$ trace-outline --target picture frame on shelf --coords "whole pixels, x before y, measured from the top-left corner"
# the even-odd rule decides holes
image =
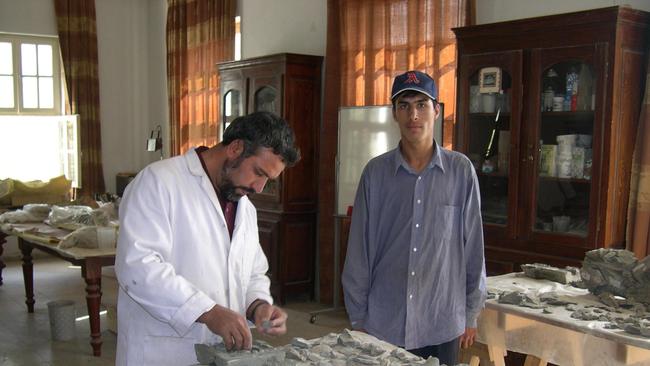
[[[481,69],[479,75],[479,89],[480,93],[499,93],[501,89],[502,75],[502,70],[498,67],[487,67]]]

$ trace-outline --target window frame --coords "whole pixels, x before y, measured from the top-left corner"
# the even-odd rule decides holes
[[[61,115],[63,110],[62,95],[62,74],[60,50],[58,37],[54,36],[41,36],[22,34],[0,32],[0,42],[9,42],[12,46],[12,55],[14,86],[14,108],[0,108],[0,114],[5,115]],[[23,103],[22,60],[21,45],[26,43],[40,45],[46,44],[52,46],[52,67],[53,89],[53,108],[24,108]],[[37,77],[41,75],[37,74]]]

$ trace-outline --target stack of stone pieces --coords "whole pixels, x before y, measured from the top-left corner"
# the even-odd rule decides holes
[[[488,298],[496,298],[499,303],[539,309],[548,314],[553,313],[553,307],[560,306],[569,311],[572,318],[587,321],[605,321],[604,328],[611,329],[620,329],[627,333],[650,338],[650,256],[639,261],[631,251],[615,249],[598,249],[587,252],[581,270],[574,267],[558,268],[538,263],[521,265],[526,277],[543,279],[587,289],[598,298],[602,305],[580,305],[553,292],[536,293],[513,291],[488,292]]]
[[[196,344],[195,349],[199,363],[207,365],[224,366],[348,366],[364,366],[368,365],[387,366],[404,366],[408,365],[439,366],[438,358],[430,358],[425,360],[402,349],[391,345],[366,334],[347,329],[338,334],[334,333],[318,338],[310,340],[295,337],[289,345],[275,348],[262,341],[256,340],[251,350],[227,352],[223,344],[212,345]]]

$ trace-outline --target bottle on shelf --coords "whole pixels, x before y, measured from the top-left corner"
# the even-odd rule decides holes
[[[492,130],[490,134],[489,140],[485,151],[483,155],[484,162],[481,169],[483,173],[491,173],[498,170],[497,161],[498,145],[499,131],[500,127],[499,124],[499,120],[501,109],[498,109],[496,115]]]
[[[564,104],[563,111],[576,111],[577,107],[578,83],[578,73],[576,72],[576,68],[572,66],[569,71],[566,75],[566,86]]]
[[[542,111],[553,111],[553,98],[562,92],[561,80],[557,72],[551,67],[544,75],[543,79],[542,100]]]

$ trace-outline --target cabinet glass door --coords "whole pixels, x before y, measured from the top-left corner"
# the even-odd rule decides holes
[[[264,111],[273,113],[278,114],[279,109],[277,104],[279,103],[278,93],[276,89],[270,86],[264,86],[256,91],[255,96],[255,111]]]
[[[278,92],[274,87],[266,85],[261,87],[254,92],[254,112],[263,111],[270,112],[275,114],[279,114],[279,96]],[[269,195],[275,197],[279,195],[279,180],[268,180],[261,193],[262,194]]]
[[[593,162],[592,145],[594,134],[595,87],[596,83],[593,64],[581,60],[572,59],[553,63],[541,69],[539,91],[540,101],[537,149],[538,153],[536,172],[536,188],[533,231],[557,235],[565,235],[586,238],[589,232],[590,218],[589,211],[592,187],[592,166]]]
[[[240,91],[236,89],[231,89],[224,94],[222,111],[223,111],[222,119],[223,123],[222,134],[234,119],[243,115],[243,105]]]
[[[510,96],[511,76],[508,71],[497,67],[484,67],[477,70],[469,79],[469,99],[467,125],[468,134],[467,139],[466,153],[475,167],[478,177],[481,195],[481,205],[483,222],[488,224],[505,225],[509,224],[509,187],[510,145],[510,112],[511,100]]]

